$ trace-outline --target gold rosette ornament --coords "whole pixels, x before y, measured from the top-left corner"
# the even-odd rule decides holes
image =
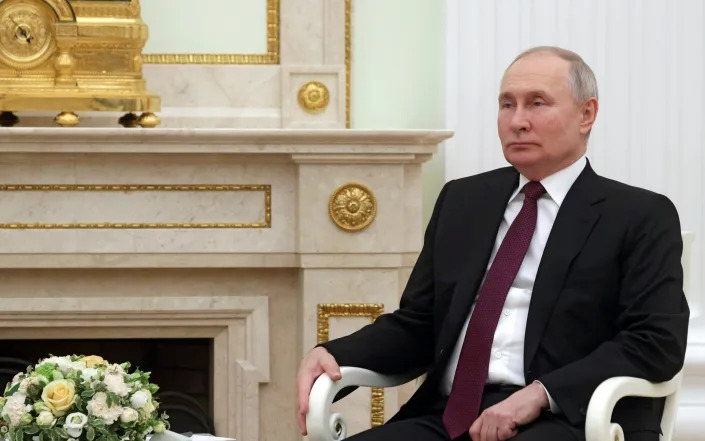
[[[363,185],[355,183],[349,183],[338,188],[331,196],[329,202],[329,213],[331,218],[336,225],[342,229],[348,231],[359,231],[364,229],[374,220],[377,210],[377,203],[374,194],[368,188]]]
[[[298,101],[300,106],[306,111],[313,114],[322,112],[328,105],[330,101],[330,94],[328,88],[322,83],[318,81],[309,81],[301,86],[298,92]]]

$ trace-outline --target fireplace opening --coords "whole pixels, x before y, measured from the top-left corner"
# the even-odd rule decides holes
[[[24,371],[27,366],[51,355],[59,356],[75,354],[80,355],[98,355],[113,363],[131,362],[131,370],[137,368],[151,373],[151,381],[160,387],[156,397],[160,403],[160,410],[168,413],[172,431],[179,433],[205,433],[214,434],[213,415],[212,382],[213,339],[196,339],[111,339],[0,340],[0,387],[4,388],[17,372]]]

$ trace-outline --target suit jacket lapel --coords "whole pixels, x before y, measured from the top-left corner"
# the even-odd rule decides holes
[[[455,288],[449,308],[449,312],[439,336],[439,346],[444,349],[450,342],[454,344],[476,296],[481,281],[485,273],[487,263],[493,248],[499,226],[504,215],[509,198],[518,184],[518,174],[515,170],[507,168],[506,172],[491,181],[485,182],[485,191],[476,195],[468,195],[463,201],[463,206],[460,212],[461,221],[465,223],[462,234],[458,239],[458,247],[464,261],[462,267],[466,269],[462,274]]]
[[[599,217],[599,211],[593,206],[605,198],[599,187],[599,179],[588,163],[566,196],[560,208],[545,247],[534,284],[526,327],[524,351],[525,371],[529,368],[536,352],[542,335],[550,317],[572,262],[582,249]]]

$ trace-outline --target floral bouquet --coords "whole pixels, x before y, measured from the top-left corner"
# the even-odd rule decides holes
[[[153,397],[159,387],[149,382],[150,373],[137,370],[129,374],[130,363],[112,364],[98,356],[79,356],[52,357],[41,360],[37,365],[28,367],[25,373],[18,373],[6,387],[3,395],[0,399],[0,437],[13,441],[143,441],[149,433],[162,433],[169,427],[166,414],[159,415],[157,411],[158,403]]]

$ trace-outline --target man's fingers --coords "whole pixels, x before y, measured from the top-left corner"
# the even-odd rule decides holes
[[[313,382],[311,375],[307,373],[303,373],[297,381],[298,401],[299,412],[303,412],[305,414],[308,410],[308,403],[309,397]]]
[[[341,379],[341,375],[339,366],[331,354],[327,354],[321,358],[320,363],[323,370],[331,379],[336,381]]]
[[[309,408],[309,398],[313,383],[317,375],[314,376],[312,372],[303,371],[297,380],[298,404],[297,418],[299,426],[302,432],[302,435],[305,435],[307,430],[306,425],[306,418]]]
[[[497,431],[496,426],[489,421],[485,421],[483,424],[482,432],[480,437],[481,441],[496,441],[496,433]]]
[[[500,427],[497,432],[498,438],[500,441],[504,441],[509,439],[515,436],[519,432],[515,429],[512,429],[508,427]]]
[[[472,440],[473,441],[480,441],[481,439],[482,421],[482,417],[478,417],[471,426],[469,430],[469,434]]]
[[[306,420],[306,413],[298,412],[297,415],[297,420],[301,433],[302,437],[307,435]]]

